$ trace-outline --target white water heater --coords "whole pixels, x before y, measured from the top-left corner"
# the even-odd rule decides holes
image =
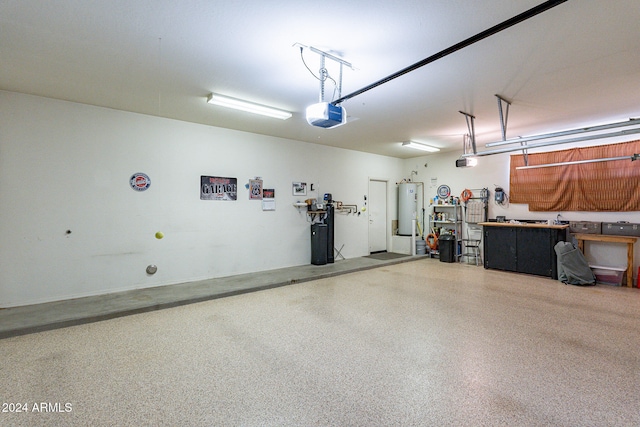
[[[417,219],[417,184],[413,183],[402,183],[398,185],[398,234],[408,236],[412,235],[412,220]]]

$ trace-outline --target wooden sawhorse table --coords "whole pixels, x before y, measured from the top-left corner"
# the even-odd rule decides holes
[[[602,242],[625,243],[627,244],[627,264],[626,279],[627,287],[633,287],[633,273],[634,251],[634,245],[638,238],[630,236],[605,235],[597,234],[590,234],[578,233],[572,235],[577,239],[579,248],[584,254],[584,241],[597,241]],[[640,282],[640,277],[638,279]]]

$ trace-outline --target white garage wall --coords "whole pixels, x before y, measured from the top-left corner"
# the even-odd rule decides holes
[[[387,179],[394,184],[402,174],[402,160],[294,141],[25,95],[0,91],[0,304],[2,308],[197,280],[306,264],[310,262],[309,223],[305,210],[292,207],[295,201],[332,193],[335,200],[362,206],[370,177]],[[336,248],[344,244],[342,254],[347,258],[368,255],[367,214],[336,216]],[[200,175],[234,177],[238,179],[238,201],[203,201],[199,199]],[[262,211],[261,201],[250,201],[244,185],[257,175],[264,180],[264,187],[276,189],[276,211]],[[144,193],[131,190],[128,180],[135,171],[149,174],[152,186]],[[313,182],[317,190],[304,197],[292,196],[292,181]],[[145,269],[150,263],[159,266],[156,275],[147,275]],[[389,204],[395,204],[395,191],[390,191]],[[160,241],[153,236],[159,230],[166,236]],[[391,219],[395,218],[395,205],[389,207]]]

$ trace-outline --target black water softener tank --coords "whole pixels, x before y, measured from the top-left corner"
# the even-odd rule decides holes
[[[327,249],[328,227],[326,224],[320,223],[315,223],[311,225],[311,264],[318,265],[323,265],[327,264]]]
[[[327,254],[327,263],[334,263],[334,209],[332,197],[332,193],[324,193],[324,202],[326,206],[326,214],[324,223],[327,225],[327,244],[326,248]]]

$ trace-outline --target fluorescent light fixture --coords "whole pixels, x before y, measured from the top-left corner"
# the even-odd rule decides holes
[[[216,105],[262,115],[283,120],[290,118],[292,113],[259,104],[213,93],[211,93],[207,99],[208,103]]]
[[[434,147],[420,143],[417,143],[412,141],[402,142],[402,146],[412,148],[429,152],[436,152],[440,151],[440,149],[436,147]]]

